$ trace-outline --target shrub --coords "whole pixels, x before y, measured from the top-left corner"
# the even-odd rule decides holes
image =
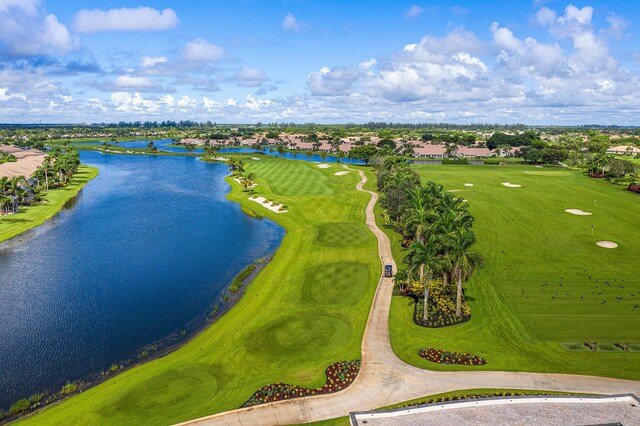
[[[21,399],[12,404],[9,410],[9,415],[14,415],[22,413],[29,409],[31,405],[30,401],[27,399]]]
[[[237,293],[242,286],[245,279],[255,270],[256,266],[254,263],[250,264],[237,275],[232,282],[229,289],[232,293]]]
[[[61,395],[66,395],[70,394],[75,393],[78,387],[76,383],[69,383],[69,382],[64,386],[63,386],[60,392]]]
[[[331,364],[325,371],[327,379],[324,385],[319,388],[310,389],[288,384],[278,383],[265,386],[256,391],[249,400],[241,406],[246,407],[271,402],[308,396],[325,394],[337,392],[346,388],[354,381],[359,371],[362,361],[356,360],[354,361],[344,361]]]
[[[418,351],[418,354],[423,358],[435,363],[444,364],[471,365],[483,365],[487,363],[486,359],[469,353],[461,353],[443,350],[441,349],[427,348]]]
[[[630,184],[627,189],[630,191],[640,194],[640,184],[638,183],[632,183],[634,184]]]

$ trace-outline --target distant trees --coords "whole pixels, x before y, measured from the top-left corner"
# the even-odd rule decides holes
[[[521,134],[508,134],[497,132],[492,135],[487,141],[486,144],[487,148],[492,150],[501,145],[507,145],[512,147],[529,146],[542,142],[544,144],[537,132],[531,131],[526,131]]]
[[[378,149],[372,145],[364,145],[362,146],[357,146],[352,148],[349,153],[349,157],[362,160],[368,165],[372,157],[373,157],[378,153]]]

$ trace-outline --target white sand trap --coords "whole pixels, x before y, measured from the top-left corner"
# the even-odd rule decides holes
[[[259,158],[253,157],[250,159],[258,161],[261,159]]]
[[[449,190],[446,192],[460,192],[463,190]]]
[[[337,172],[333,175],[339,176],[342,176],[348,174],[348,172],[346,171],[339,171],[341,172]]]
[[[317,167],[324,169],[331,167],[329,166],[331,165],[327,164],[321,163],[323,164],[318,164]]]
[[[242,183],[240,179],[238,178],[234,178],[235,181],[242,186]],[[257,184],[255,183],[251,185],[250,184],[249,188],[252,188],[257,186]]]
[[[571,214],[585,216],[592,215],[592,213],[590,212],[586,212],[579,209],[568,209],[564,210],[564,211]]]
[[[283,204],[279,204],[267,201],[268,200],[264,197],[259,196],[257,197],[250,197],[249,200],[256,202],[260,204],[264,207],[276,213],[285,213],[289,211],[287,210],[282,210],[280,209],[282,205]]]
[[[472,187],[475,185],[471,183],[465,183],[464,186],[467,187]]]
[[[544,167],[540,165],[538,165],[534,167],[538,168],[542,168]]]
[[[610,241],[599,241],[595,244],[597,245],[604,248],[617,248],[618,246],[619,245],[614,242]]]
[[[503,186],[513,188],[519,188],[523,186],[518,184],[513,184],[509,182],[504,182],[506,183],[502,183]]]

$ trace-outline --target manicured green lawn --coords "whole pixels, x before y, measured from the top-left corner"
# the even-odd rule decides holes
[[[5,216],[0,216],[0,242],[10,239],[30,229],[40,225],[52,217],[60,211],[68,200],[76,196],[84,185],[98,175],[98,169],[91,166],[81,165],[76,173],[73,177],[70,184],[65,187],[51,189],[45,196],[46,202],[42,202],[35,205],[21,208],[17,213]]]
[[[640,196],[603,181],[588,178],[577,172],[527,166],[428,166],[415,166],[423,181],[434,180],[467,200],[476,219],[474,227],[479,240],[474,249],[484,256],[485,266],[476,272],[466,286],[473,317],[468,323],[440,329],[428,329],[417,326],[412,322],[412,304],[409,298],[393,297],[389,328],[393,347],[398,356],[413,365],[436,370],[461,369],[430,363],[416,355],[419,348],[432,347],[477,354],[488,359],[487,365],[471,368],[490,370],[562,372],[640,379],[640,353],[568,351],[560,344],[564,342],[640,342],[640,274],[638,270],[640,255]],[[599,240],[611,240],[620,245],[616,250],[595,246]],[[565,213],[564,209],[579,209],[592,212],[593,216],[578,216]],[[396,243],[394,250],[397,262],[403,255],[396,235],[391,234]],[[503,182],[523,185],[519,188],[504,187]]]
[[[247,292],[232,310],[180,349],[162,358],[129,370],[24,422],[34,424],[169,424],[240,407],[259,387],[275,382],[282,382],[312,387],[323,385],[325,380],[324,369],[335,361],[360,359],[361,339],[380,271],[375,237],[366,231],[364,210],[370,196],[354,189],[359,179],[355,171],[343,176],[334,176],[335,171],[344,170],[339,164],[322,170],[312,163],[263,157],[258,162],[245,157],[247,170],[258,174],[256,193],[288,206],[289,213],[276,214],[251,201],[233,179],[227,179],[234,189],[228,198],[242,203],[261,215],[274,219],[288,231],[274,258],[247,288]],[[343,232],[347,235],[345,241],[335,237]]]

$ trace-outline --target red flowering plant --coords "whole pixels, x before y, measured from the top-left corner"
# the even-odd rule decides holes
[[[241,407],[247,407],[260,404],[302,397],[332,393],[342,390],[349,386],[355,379],[359,371],[362,361],[356,360],[354,361],[344,361],[331,364],[325,371],[327,379],[324,385],[318,388],[305,388],[295,385],[280,383],[272,384],[262,387],[251,396]]]
[[[428,348],[417,351],[422,358],[435,363],[444,364],[473,365],[483,365],[487,363],[487,360],[474,354],[454,352],[440,349]]]

